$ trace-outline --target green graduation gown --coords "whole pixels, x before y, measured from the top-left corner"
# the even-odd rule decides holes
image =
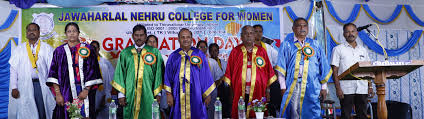
[[[121,51],[120,56],[117,62],[114,78],[111,84],[117,90],[125,95],[127,104],[124,108],[123,113],[125,119],[141,119],[152,118],[152,105],[154,97],[155,96],[160,93],[162,85],[163,73],[164,68],[163,61],[160,53],[158,49],[145,45],[140,54],[136,52],[135,46],[131,46],[126,48]]]

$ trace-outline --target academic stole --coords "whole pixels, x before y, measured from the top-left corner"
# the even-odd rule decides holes
[[[36,63],[38,59],[38,55],[40,50],[40,41],[38,42],[35,54],[32,53],[32,50],[31,50],[29,41],[28,40],[26,47],[29,59],[30,59],[32,66],[32,68],[36,69],[36,73],[38,73],[37,65]]]

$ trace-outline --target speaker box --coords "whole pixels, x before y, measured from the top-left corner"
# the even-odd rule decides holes
[[[405,103],[401,102],[386,100],[387,110],[387,114],[388,119],[412,119],[412,109],[410,105],[410,104]],[[377,108],[377,104],[375,101],[372,105],[373,115],[374,119],[378,119]],[[369,109],[368,111],[370,111]]]

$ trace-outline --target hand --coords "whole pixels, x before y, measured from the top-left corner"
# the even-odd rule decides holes
[[[338,88],[336,88],[336,94],[339,99],[344,99],[344,95],[342,90]]]
[[[157,94],[156,99],[158,103],[159,104],[160,104],[161,98],[161,96],[158,96]]]
[[[78,97],[80,100],[84,100],[87,96],[88,94],[88,90],[84,89],[83,89],[81,93],[80,91],[80,95],[79,93]]]
[[[104,94],[101,99],[100,105],[103,106],[107,105],[106,104],[106,99],[104,98],[106,98]]]
[[[126,106],[127,105],[126,100],[126,98],[124,97],[117,99],[119,100],[119,104],[122,106]]]
[[[209,104],[211,100],[211,96],[208,96],[205,100],[205,102],[204,102],[206,106],[209,105]]]
[[[284,94],[286,90],[287,89],[281,89],[281,96],[284,96]]]
[[[19,99],[20,95],[18,89],[12,89],[12,93],[11,91],[12,94],[11,94],[13,98],[17,99],[18,97]]]
[[[268,91],[266,94],[266,102],[269,102],[270,100],[270,93]]]
[[[220,80],[215,81],[215,84],[217,88],[222,82],[221,78]]]
[[[325,100],[327,94],[327,90],[323,89],[320,91],[320,94],[321,100]]]
[[[174,103],[173,101],[173,97],[172,94],[167,92],[167,102],[170,107],[173,107]]]
[[[368,97],[371,98],[375,95],[373,91],[373,89],[374,88],[370,87],[368,89]]]
[[[61,106],[64,106],[64,100],[61,94],[59,93],[57,94],[56,95],[56,103]]]

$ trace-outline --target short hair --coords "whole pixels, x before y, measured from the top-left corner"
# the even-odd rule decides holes
[[[351,23],[346,23],[348,24],[344,24],[343,27],[343,31],[349,26],[354,26],[356,29],[357,27],[355,24]]]
[[[35,25],[36,26],[38,31],[40,31],[40,29],[39,25],[33,22],[29,24],[26,26],[26,28],[27,30],[30,25]]]
[[[93,46],[93,44],[97,44],[97,47],[98,45],[100,49],[100,45],[98,41],[94,40],[92,41],[91,41],[90,45]]]
[[[196,48],[199,48],[200,44],[203,43],[206,45],[207,48],[207,42],[203,40],[201,40],[197,43]]]
[[[154,38],[157,43],[158,41],[158,37],[157,37],[154,35],[149,35],[148,37],[147,35],[147,40],[152,37]]]
[[[189,31],[191,35],[192,36],[193,36],[191,31],[190,30],[186,28],[184,28],[180,29],[180,31],[178,33],[178,37],[180,37],[180,33],[185,30]]]
[[[217,47],[219,50],[219,47],[217,43],[212,43],[209,45],[209,49],[210,51],[212,47]]]
[[[257,24],[253,26],[253,28],[257,28],[258,27],[262,29],[263,31],[263,26],[259,24]]]
[[[76,27],[76,28],[79,34],[80,32],[80,30],[78,24],[76,24],[75,22],[72,22],[68,23],[65,27],[65,33],[66,31],[67,30],[69,26],[73,26]]]
[[[136,31],[143,30],[146,35],[147,32],[146,27],[144,25],[138,24],[134,26],[132,30],[132,34],[134,34]]]
[[[307,25],[308,23],[308,22],[305,18],[301,17],[296,18],[293,22],[293,26],[295,26],[297,22],[302,20],[306,22]]]
[[[242,34],[244,34],[245,30],[249,27],[253,27],[249,25],[246,25],[242,27],[241,35]]]

